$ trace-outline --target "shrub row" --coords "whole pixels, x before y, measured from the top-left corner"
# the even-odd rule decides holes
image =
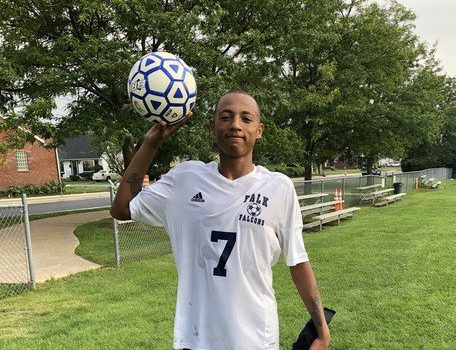
[[[302,166],[296,166],[276,165],[267,165],[266,168],[271,171],[278,172],[282,173],[290,177],[303,177],[304,175],[304,167]]]
[[[24,192],[28,195],[45,195],[60,194],[60,185],[57,181],[52,181],[42,185],[29,184],[21,186],[10,186],[6,188],[0,188],[0,197],[20,197],[22,192]],[[64,184],[61,185],[64,186]]]

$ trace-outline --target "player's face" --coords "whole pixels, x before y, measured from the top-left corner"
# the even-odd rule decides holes
[[[257,139],[261,138],[263,130],[263,125],[260,121],[258,106],[255,100],[251,97],[244,94],[232,93],[222,97],[219,102],[214,117],[211,122],[211,128],[216,138],[220,153],[231,158],[236,158],[252,155],[254,145]]]

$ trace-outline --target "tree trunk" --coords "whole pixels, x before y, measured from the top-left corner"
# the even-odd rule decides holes
[[[371,175],[372,174],[373,164],[374,166],[374,161],[373,157],[368,156],[366,159],[366,169],[367,175]]]
[[[372,171],[374,163],[374,157],[370,156],[367,156],[366,161],[366,172],[368,177],[367,180],[367,184],[369,185],[373,185],[374,183],[374,178],[370,175],[372,175]]]
[[[305,180],[311,180],[312,178],[312,161],[311,157],[306,157],[304,164],[304,172]]]
[[[312,184],[310,180],[311,180],[312,176],[312,163],[310,158],[306,158],[304,164],[304,173],[305,177],[304,188],[304,194],[311,194],[312,192]]]
[[[304,159],[304,168],[305,180],[311,180],[312,178],[312,167],[313,161],[316,145],[314,142],[308,141],[306,147],[306,149]]]
[[[129,142],[125,142],[122,147],[122,153],[123,157],[124,167],[126,170],[129,165],[130,164],[135,152],[134,146],[133,144]]]

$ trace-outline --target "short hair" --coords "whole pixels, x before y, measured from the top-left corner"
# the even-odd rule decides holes
[[[214,110],[213,117],[215,117],[218,106],[221,99],[226,96],[230,94],[240,94],[248,96],[252,98],[255,102],[257,106],[258,112],[258,116],[261,120],[260,115],[260,113],[258,104],[256,100],[253,95],[246,91],[241,89],[233,89],[225,92],[218,100],[215,106]]]

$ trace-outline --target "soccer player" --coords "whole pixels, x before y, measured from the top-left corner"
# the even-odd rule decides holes
[[[174,332],[174,348],[197,350],[279,350],[279,328],[276,302],[272,285],[272,268],[283,251],[286,263],[290,268],[292,279],[317,328],[318,338],[312,343],[311,350],[327,349],[330,337],[316,283],[305,249],[302,236],[302,218],[296,193],[292,181],[284,175],[253,164],[253,150],[256,140],[261,138],[264,128],[257,103],[251,95],[242,91],[230,91],[220,98],[210,125],[218,145],[220,162],[205,163],[198,161],[188,161],[175,166],[157,182],[143,189],[142,180],[161,144],[179,129],[192,114],[176,125],[170,126],[162,122],[151,128],[123,177],[111,210],[112,217],[122,220],[130,219],[165,227],[169,235],[178,276],[178,288]]]

